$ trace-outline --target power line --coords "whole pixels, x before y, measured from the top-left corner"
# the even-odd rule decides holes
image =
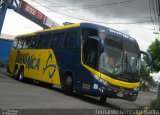
[[[58,10],[60,11],[64,11],[73,10],[71,11],[76,10],[89,9],[97,8],[102,7],[116,5],[120,4],[129,3],[134,1],[136,0],[125,0],[127,1],[123,1],[111,3],[98,5],[88,5],[88,7],[83,7],[75,9],[71,8],[70,8],[63,10]],[[52,1],[52,2],[48,0],[45,0],[45,1],[59,5],[61,7],[66,7],[62,5],[60,5],[58,4]]]
[[[108,15],[100,15],[103,16],[107,16],[109,18],[121,18],[125,19],[123,18],[128,19],[150,19],[150,16],[142,17],[130,17],[122,16],[124,17],[120,16],[122,17],[118,16]],[[53,11],[49,9],[47,10],[39,10],[42,12],[53,12]],[[48,7],[46,6],[45,6],[43,7]],[[61,11],[60,9],[59,11]]]
[[[110,23],[98,21],[89,20],[85,19],[72,16],[71,16],[67,14],[62,13],[58,11],[54,10],[50,8],[46,7],[43,5],[39,3],[34,0],[34,2],[40,5],[45,8],[50,10],[54,12],[68,17],[80,20],[92,22],[106,24],[136,24],[141,23],[152,22],[150,21],[141,21],[137,22],[123,23],[117,23],[113,22],[115,23]]]
[[[97,6],[100,7],[101,5],[105,5],[106,4],[93,5],[80,5],[76,6],[78,5],[73,6],[72,4],[72,6],[66,5],[62,5],[64,6],[57,4],[59,3],[52,2],[54,1],[45,0],[45,2],[47,2],[56,4],[58,5],[48,5],[45,7],[67,7],[65,8],[69,7],[73,8],[74,7],[78,8],[76,7],[80,7],[79,8],[83,7],[81,8],[86,7],[84,8],[89,7]],[[131,1],[131,2],[135,0],[132,0],[128,1],[130,0],[126,1],[121,1],[124,2],[130,2]],[[42,7],[40,6],[33,6],[36,7]],[[33,0],[33,1],[34,1],[35,0]],[[117,3],[117,2],[116,1],[116,3]],[[118,1],[118,3],[119,3],[119,2]],[[107,3],[107,5],[108,5],[108,4]]]

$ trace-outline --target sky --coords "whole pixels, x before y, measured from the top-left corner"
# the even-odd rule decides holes
[[[146,51],[149,45],[154,41],[156,37],[160,37],[158,35],[153,33],[154,31],[155,33],[155,28],[152,22],[151,21],[151,17],[149,4],[149,0],[53,0],[24,0],[42,12],[60,25],[65,22],[79,23],[80,22],[90,22],[106,26],[126,33],[126,32],[132,37],[136,39],[140,47],[140,49]],[[3,28],[2,33],[6,34],[17,35],[35,31],[43,29],[41,27],[37,25],[25,18],[16,13],[12,10],[8,10],[7,13],[4,24]],[[136,24],[131,24],[131,23],[135,23]]]
[[[42,12],[60,25],[65,22],[79,23],[80,22],[90,22],[106,26],[126,33],[127,32],[131,37],[135,38],[140,45],[140,49],[143,50],[147,50],[148,47],[155,38],[159,36],[155,34],[153,34],[154,30],[153,31],[154,27],[151,22],[149,4],[148,0],[53,0],[26,0],[26,3],[27,2]],[[42,28],[25,18],[16,13],[12,10],[8,10],[7,13],[4,24],[3,28],[2,33],[7,34],[17,35],[30,32],[36,31],[42,29]],[[135,24],[118,24],[120,23],[137,23]],[[146,23],[141,23],[144,22]]]

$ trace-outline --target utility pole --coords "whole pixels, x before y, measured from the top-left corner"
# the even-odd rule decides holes
[[[1,33],[4,21],[6,14],[7,10],[8,0],[1,0],[0,4],[1,2],[0,6],[1,10],[0,8],[0,36],[1,34]]]

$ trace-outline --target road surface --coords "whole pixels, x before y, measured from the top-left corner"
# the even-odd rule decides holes
[[[74,94],[71,96],[66,95],[58,88],[54,88],[56,87],[49,88],[39,85],[36,83],[23,83],[15,80],[8,74],[4,68],[0,68],[0,107],[4,112],[8,111],[4,109],[28,109],[24,112],[23,110],[22,112],[26,113],[26,111],[32,110],[33,115],[34,114],[41,109],[42,109],[40,113],[52,113],[54,108],[54,113],[60,113],[65,115],[66,111],[71,113],[69,114],[75,114],[76,111],[80,114],[87,113],[89,110],[89,113],[96,112],[92,110],[101,109],[110,109],[108,110],[114,109],[118,110],[131,109],[138,109],[149,105],[151,100],[155,99],[157,94],[156,93],[142,92],[139,93],[138,98],[135,102],[133,102],[117,99],[111,99],[109,98],[106,103],[107,104],[100,104],[99,102],[99,98],[92,97],[88,96],[83,96],[78,94]]]

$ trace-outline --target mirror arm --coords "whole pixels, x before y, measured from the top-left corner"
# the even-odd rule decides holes
[[[150,54],[146,52],[142,51],[140,51],[140,53],[147,56],[147,65],[150,66],[152,62],[152,58]]]

